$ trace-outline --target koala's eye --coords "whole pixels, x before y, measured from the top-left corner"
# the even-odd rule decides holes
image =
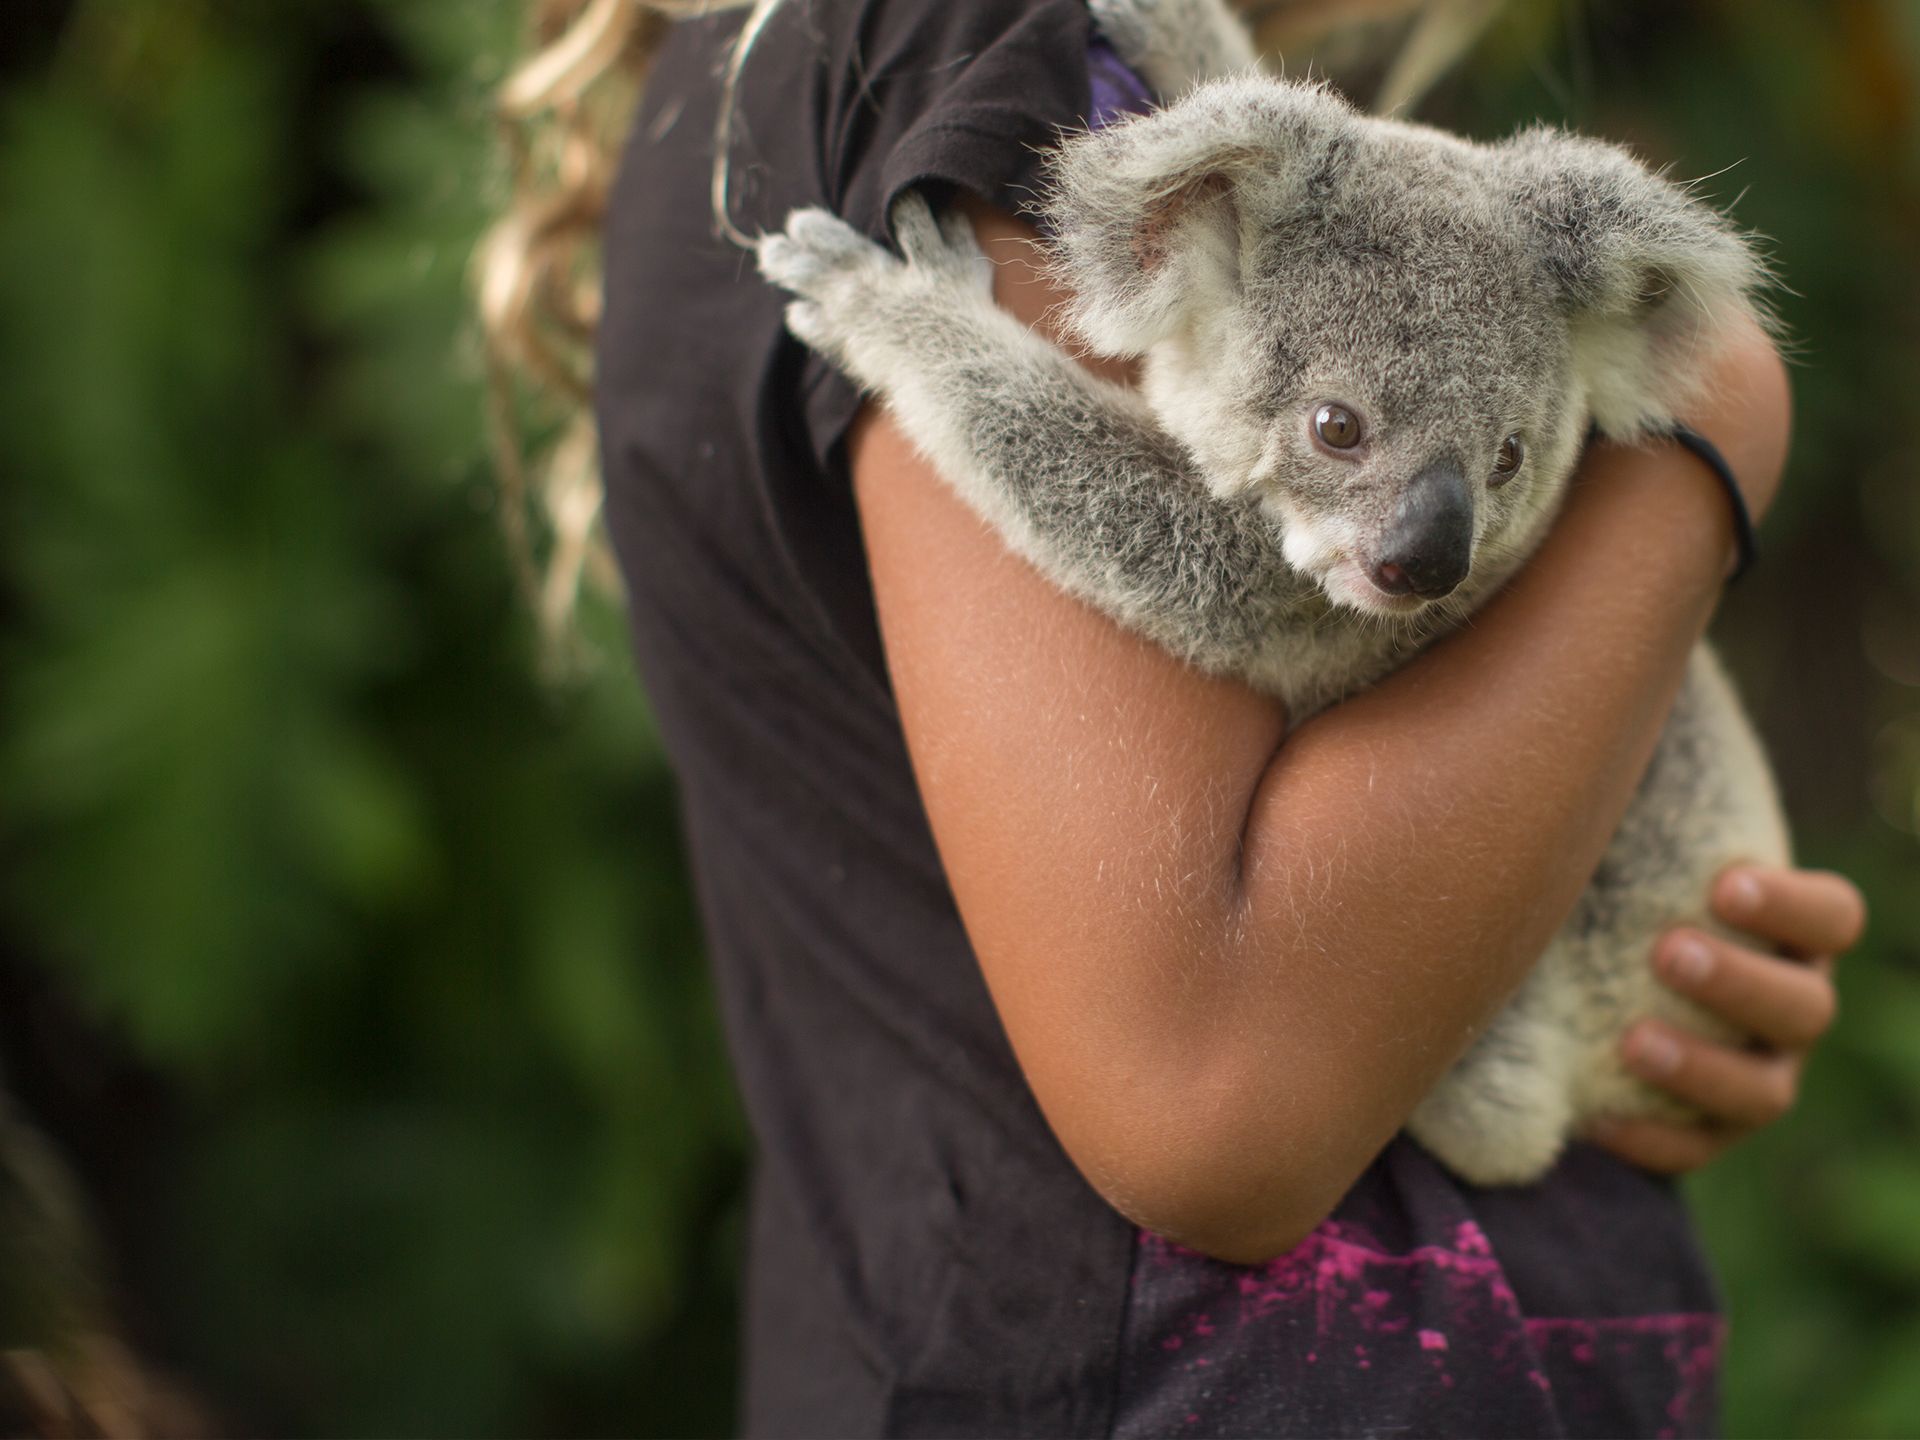
[[[1525,455],[1525,446],[1518,434],[1511,434],[1503,440],[1496,457],[1490,482],[1490,486],[1497,487],[1512,477],[1522,465]]]
[[[1324,444],[1335,449],[1350,449],[1361,439],[1361,426],[1358,417],[1345,407],[1337,404],[1326,404],[1317,409],[1314,420],[1314,432]]]

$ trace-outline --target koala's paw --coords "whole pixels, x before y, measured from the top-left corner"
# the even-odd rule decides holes
[[[796,297],[786,310],[787,327],[805,343],[828,354],[842,355],[864,315],[900,261],[823,208],[794,210],[783,231],[762,236],[755,246],[759,269],[767,280]]]
[[[892,214],[893,228],[911,270],[920,282],[936,288],[960,292],[972,298],[991,298],[992,268],[979,246],[969,219],[957,210],[937,218],[924,198],[916,192],[908,192],[895,204]]]
[[[794,211],[782,232],[762,237],[757,246],[758,265],[765,278],[796,296],[786,313],[789,328],[798,338],[872,384],[879,378],[871,373],[911,357],[899,353],[901,347],[931,332],[926,322],[973,303],[991,303],[991,270],[962,214],[936,218],[922,198],[910,193],[895,206],[893,220],[904,261],[828,212],[817,208]]]

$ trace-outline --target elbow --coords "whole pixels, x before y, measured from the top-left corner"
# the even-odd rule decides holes
[[[1176,1191],[1103,1189],[1103,1197],[1132,1222],[1180,1246],[1217,1260],[1241,1266],[1261,1266],[1294,1250],[1331,1214],[1338,1196],[1322,1206],[1287,1193],[1283,1187],[1264,1186],[1242,1194],[1225,1185],[1200,1183],[1198,1176]]]
[[[1052,1130],[1082,1175],[1110,1206],[1138,1226],[1201,1254],[1237,1265],[1260,1265],[1292,1251],[1329,1217],[1400,1125],[1406,1113],[1389,1067],[1363,1062],[1341,1035],[1307,1027],[1277,1029],[1261,1014],[1246,1022],[1221,1005],[1195,1005],[1188,1014],[1128,1012],[1124,1028],[1083,1024],[1049,1033],[1050,1044],[1023,1048],[1027,1078]]]
[[[1272,1105],[1207,1106],[1188,1096],[1179,1103],[1138,1107],[1101,1137],[1084,1137],[1067,1147],[1085,1177],[1112,1207],[1140,1227],[1211,1258],[1239,1265],[1261,1265],[1293,1250],[1327,1219],[1379,1148],[1340,1143],[1331,1126],[1290,1127]]]
[[[1184,1238],[1177,1234],[1166,1234],[1165,1238],[1216,1260],[1240,1266],[1255,1267],[1262,1266],[1291,1252],[1307,1239],[1326,1217],[1322,1216],[1309,1223],[1284,1224],[1265,1228],[1234,1226],[1201,1229]]]

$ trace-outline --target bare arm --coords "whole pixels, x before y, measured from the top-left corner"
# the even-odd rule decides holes
[[[853,432],[853,469],[888,656],[920,785],[957,899],[1004,1023],[1039,1100],[1074,1161],[1113,1204],[1142,1223],[1224,1258],[1254,1260],[1287,1248],[1324,1216],[1523,976],[1578,895],[1626,806],[1716,596],[1730,546],[1726,505],[1696,461],[1682,453],[1596,451],[1555,533],[1525,572],[1469,626],[1375,688],[1302,726],[1282,747],[1285,715],[1241,686],[1207,679],[1057,591],[1004,549],[875,410]],[[1701,418],[1744,476],[1776,476],[1784,453],[1787,398],[1779,363],[1762,343],[1728,359],[1720,415]],[[975,216],[998,260],[996,294],[1015,313],[1036,321],[1054,299],[1028,270],[1013,221]]]

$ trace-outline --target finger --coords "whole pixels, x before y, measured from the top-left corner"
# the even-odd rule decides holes
[[[1623,1059],[1632,1072],[1699,1109],[1713,1123],[1749,1129],[1772,1123],[1785,1114],[1797,1099],[1798,1063],[1795,1057],[1731,1049],[1657,1021],[1641,1021],[1629,1030],[1622,1044]]]
[[[1772,1048],[1801,1051],[1812,1046],[1834,1022],[1837,1005],[1836,989],[1827,970],[1762,954],[1696,930],[1682,929],[1665,935],[1656,951],[1656,969],[1669,987],[1703,1005],[1737,1029]]]
[[[1857,944],[1866,926],[1866,906],[1859,889],[1843,876],[1830,872],[1743,865],[1724,871],[1714,885],[1712,897],[1715,913],[1726,923],[1793,954],[1804,957],[1837,955]]]
[[[1678,1175],[1700,1168],[1719,1157],[1738,1137],[1732,1132],[1695,1125],[1680,1125],[1645,1119],[1606,1119],[1595,1124],[1586,1137],[1593,1143],[1639,1168],[1665,1175]]]

